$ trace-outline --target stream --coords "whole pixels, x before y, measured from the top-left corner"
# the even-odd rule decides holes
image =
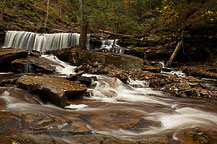
[[[217,141],[217,103],[214,101],[207,101],[175,97],[167,93],[149,88],[147,81],[131,80],[128,85],[123,83],[118,79],[100,75],[83,74],[83,76],[90,77],[95,77],[98,79],[94,83],[95,87],[87,89],[91,96],[71,101],[69,106],[67,106],[63,109],[48,103],[44,104],[35,98],[35,94],[28,93],[26,90],[14,87],[0,87],[0,143],[11,143],[15,144],[32,143],[66,143],[70,144],[85,143],[124,143],[169,143],[174,144],[178,143],[189,144],[205,144],[211,143],[215,144]],[[42,57],[59,65],[56,69],[57,72],[56,77],[62,77],[63,74],[68,75],[73,72],[74,66],[71,66],[59,60],[55,56],[47,55],[42,55]],[[0,77],[8,77],[16,75],[12,73],[0,73]]]

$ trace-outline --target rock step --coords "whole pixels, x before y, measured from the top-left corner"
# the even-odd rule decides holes
[[[54,104],[58,106],[63,107],[67,105],[69,100],[72,99],[74,99],[80,97],[85,93],[87,89],[84,86],[77,83],[76,82],[67,80],[62,78],[49,77],[43,76],[29,76],[25,75],[21,77],[17,80],[17,82],[19,87],[27,89],[30,92],[38,93],[41,97],[41,98]]]

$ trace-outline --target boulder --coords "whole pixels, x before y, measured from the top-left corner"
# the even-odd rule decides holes
[[[17,49],[1,49],[0,52],[0,63],[9,62],[19,58],[23,58],[27,57],[28,53],[28,51]]]
[[[63,107],[67,105],[69,99],[74,99],[80,97],[86,92],[86,88],[82,85],[79,84],[75,82],[60,78],[51,77],[39,76],[30,76],[24,75],[17,80],[18,86],[26,89],[31,92],[33,92],[38,93],[41,97],[41,98],[54,104],[58,106]]]
[[[16,59],[23,58],[27,57],[28,53],[28,51],[16,49],[1,49],[0,52],[0,65],[1,63],[0,71],[7,71],[7,73],[10,69],[10,65],[11,61],[15,60]]]
[[[4,74],[0,74],[0,86],[8,86],[15,85],[17,80],[20,76],[21,75],[17,74],[6,73]]]
[[[102,64],[103,65],[109,65],[113,64],[115,67],[120,69],[123,70],[131,71],[136,70],[140,70],[142,69],[144,64],[144,60],[140,58],[134,56],[122,54],[122,55],[112,53],[108,52],[99,52],[88,50],[78,50],[74,48],[75,49],[65,49],[56,51],[52,51],[48,52],[51,53],[55,55],[60,59],[78,65],[86,63],[88,61],[91,63],[98,62]]]
[[[11,66],[13,70],[14,71],[18,72],[31,73],[50,73],[55,72],[57,66],[62,66],[52,61],[39,56],[28,56],[27,58],[23,59],[17,59],[11,62]]]

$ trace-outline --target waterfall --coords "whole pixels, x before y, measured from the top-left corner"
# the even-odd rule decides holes
[[[79,45],[79,40],[80,34],[76,33],[64,33],[46,34],[42,34],[30,32],[18,31],[7,31],[3,48],[17,48],[27,50],[34,50],[42,52],[45,52],[51,50],[59,50],[65,48],[73,47]],[[103,40],[102,43],[101,49],[107,49],[107,51],[109,51],[120,54],[123,54],[123,48],[122,48],[117,44],[118,40],[115,41],[114,49],[112,49],[112,46],[114,42],[114,40]],[[89,49],[90,45],[90,35],[88,35],[87,38],[87,49]]]
[[[114,40],[108,39],[110,40],[103,40],[102,43],[101,49],[105,49],[111,52],[118,53],[119,54],[123,54],[124,53],[124,49],[118,45],[118,41],[120,41],[118,39]],[[112,49],[113,45],[114,43],[114,49]]]
[[[79,45],[79,40],[80,34],[76,33],[66,33],[46,34],[40,34],[31,32],[17,31],[7,31],[5,41],[3,48],[17,48],[21,49],[34,50],[44,52],[50,50],[59,50],[63,48],[67,48]]]

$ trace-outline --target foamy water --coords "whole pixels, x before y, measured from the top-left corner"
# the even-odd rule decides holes
[[[66,75],[75,74],[75,71],[74,71],[76,67],[77,66],[72,66],[58,59],[56,56],[52,55],[41,55],[41,57],[50,60],[48,61],[52,61],[57,64],[59,65],[56,65],[56,72],[60,74]]]
[[[65,107],[67,109],[62,109],[50,104],[44,104],[40,105],[37,103],[30,100],[28,95],[32,95],[25,91],[15,88],[0,88],[0,102],[4,100],[5,108],[1,108],[2,111],[39,112],[48,115],[55,115],[68,119],[70,118],[69,114],[71,113],[80,115],[77,120],[85,121],[88,128],[92,130],[93,134],[99,134],[113,136],[118,138],[136,140],[145,139],[145,136],[152,136],[157,137],[162,134],[168,132],[172,133],[172,139],[179,141],[178,131],[191,128],[204,128],[215,131],[217,128],[217,112],[216,114],[217,105],[213,102],[208,102],[195,100],[175,98],[168,94],[148,87],[149,85],[147,81],[133,80],[130,79],[129,84],[122,83],[118,78],[99,75],[83,74],[83,76],[90,77],[97,77],[95,88],[88,88],[88,92],[92,95],[83,99],[75,104],[71,104]],[[54,56],[50,55],[42,55],[43,58],[58,64],[56,71],[60,74],[64,74],[66,75],[73,74],[75,67],[61,61]],[[50,126],[49,129],[59,129],[67,127],[69,123],[65,123],[57,126]],[[131,123],[128,125],[128,121],[130,122],[135,120],[135,124],[138,128],[134,129]],[[138,125],[136,120],[140,121]]]

